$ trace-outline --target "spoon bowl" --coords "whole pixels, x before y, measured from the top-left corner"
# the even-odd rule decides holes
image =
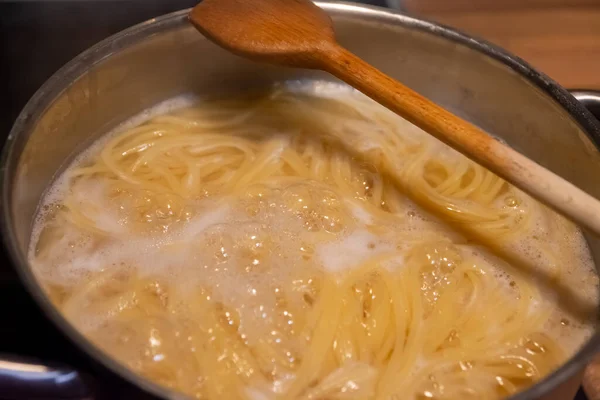
[[[191,11],[189,18],[193,25],[203,34],[219,45],[238,55],[258,61],[281,65],[308,68],[323,68],[324,53],[335,48],[336,43],[331,18],[311,1],[297,0],[204,0]]]

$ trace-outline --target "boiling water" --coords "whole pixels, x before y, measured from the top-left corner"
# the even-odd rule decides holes
[[[232,115],[179,113],[197,101],[187,96],[161,104],[107,135],[75,160],[46,192],[34,227],[30,257],[36,273],[57,306],[77,328],[121,362],[161,384],[200,398],[364,398],[451,399],[501,397],[527,386],[547,374],[578,350],[595,329],[594,311],[598,302],[598,281],[585,240],[576,227],[512,188],[499,190],[485,210],[515,211],[514,225],[495,234],[500,217],[489,217],[485,226],[449,219],[436,211],[437,203],[422,206],[418,195],[406,196],[417,184],[395,186],[369,167],[365,175],[350,173],[347,178],[303,176],[295,158],[312,168],[318,159],[289,156],[288,150],[299,148],[295,141],[306,123],[271,123],[272,113],[256,122],[239,117],[256,111],[254,106],[232,108]],[[179,129],[197,135],[234,131],[261,144],[254,148],[201,153],[208,142],[181,142],[163,150],[160,171],[168,171],[168,178],[142,171],[125,165],[122,176],[106,167],[111,159],[102,162],[109,141],[145,122],[166,113],[180,119],[155,121],[154,136],[117,160],[143,156]],[[410,169],[422,142],[434,149],[433,161],[453,163],[458,156],[399,118],[391,120],[406,135],[407,160],[398,170]],[[173,160],[181,151],[204,168],[212,168],[205,160],[240,160],[251,150],[254,155],[251,163],[239,162],[228,180],[217,170],[199,180]],[[365,117],[356,123],[357,147],[364,154],[383,145],[370,137],[386,129]],[[459,195],[452,204],[469,211],[478,201]],[[375,208],[370,203],[378,181],[386,194]],[[262,162],[267,166],[249,178],[237,173]],[[338,170],[334,152],[328,153],[331,175]],[[320,341],[329,341],[319,350],[327,355],[312,354]],[[330,315],[336,326],[327,327],[323,315]],[[439,174],[433,178],[449,181],[452,176]],[[564,303],[565,290],[576,300]],[[253,124],[265,126],[265,132],[256,132]],[[100,171],[80,173],[83,167]],[[308,372],[303,364],[315,366]]]

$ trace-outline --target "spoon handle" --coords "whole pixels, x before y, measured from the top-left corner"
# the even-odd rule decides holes
[[[477,127],[461,119],[378,70],[339,45],[331,44],[319,54],[322,63],[319,67],[342,80],[453,148],[459,151],[517,187],[581,225],[600,235],[600,201],[580,189],[574,185],[498,141]]]

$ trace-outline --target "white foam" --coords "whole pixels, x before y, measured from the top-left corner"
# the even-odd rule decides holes
[[[362,224],[367,225],[371,225],[373,222],[373,217],[365,208],[358,205],[353,202],[347,202],[350,209],[353,217],[358,220]]]
[[[198,218],[191,219],[185,226],[181,235],[185,238],[194,237],[203,232],[211,226],[225,222],[231,210],[230,205],[225,203],[217,206],[213,209],[203,214]]]
[[[363,229],[358,229],[343,237],[339,240],[322,244],[316,247],[316,253],[322,265],[328,272],[335,273],[343,272],[357,267],[375,256],[388,252],[392,252],[395,248],[390,244],[382,241],[380,237],[374,235]]]

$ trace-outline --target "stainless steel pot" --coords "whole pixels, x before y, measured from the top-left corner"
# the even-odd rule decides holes
[[[106,367],[148,392],[169,399],[181,397],[144,379],[115,362],[91,344],[67,322],[51,304],[36,280],[26,257],[33,220],[40,199],[48,185],[73,156],[101,134],[131,116],[163,100],[188,92],[202,94],[235,92],[280,81],[293,79],[332,80],[330,76],[314,71],[283,69],[252,63],[232,55],[207,41],[188,24],[186,10],[145,22],[107,39],[80,55],[55,74],[33,97],[19,116],[9,136],[2,158],[2,232],[8,249],[24,283],[47,315],[82,349]],[[387,10],[344,3],[325,2],[319,4],[333,17],[339,41],[361,57],[421,93],[503,139],[518,150],[600,198],[600,127],[597,120],[570,94],[548,78],[499,48],[444,27]],[[0,362],[0,390],[12,390],[3,394],[33,398],[39,394],[53,398],[93,398],[93,391],[75,371],[13,359]],[[571,399],[580,383],[582,368],[600,347],[600,335],[595,335],[571,360],[534,387],[515,396],[512,400],[554,399]],[[600,239],[587,235],[596,264],[600,266]],[[600,104],[600,96],[592,92],[580,92],[579,97],[591,106]]]

